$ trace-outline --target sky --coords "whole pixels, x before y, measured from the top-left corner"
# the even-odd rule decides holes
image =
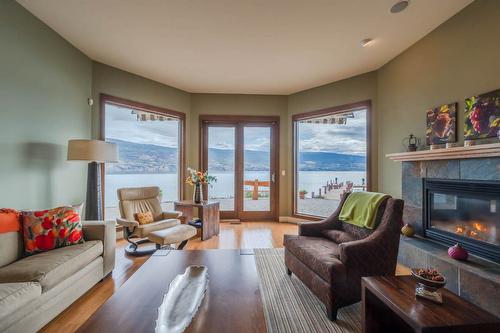
[[[331,152],[358,155],[366,155],[366,111],[356,111],[353,118],[347,118],[347,125],[327,124],[299,123],[298,130],[300,152]],[[174,148],[178,146],[178,139],[179,125],[178,121],[149,121],[141,122],[136,120],[136,115],[131,114],[130,109],[110,105],[106,105],[106,138],[125,140],[136,143],[151,144]],[[270,145],[270,129],[266,127],[245,127],[245,150],[269,151]],[[228,127],[212,127],[209,131],[209,148],[228,149],[234,149],[234,139],[235,135],[234,128]]]
[[[354,111],[354,118],[347,118],[347,125],[330,124],[299,123],[298,129],[299,141],[299,148],[300,152],[331,152],[356,155],[366,155],[366,111]]]
[[[105,113],[106,119],[106,127],[105,131],[107,139],[115,139],[124,140],[135,143],[146,144],[151,144],[174,148],[178,147],[179,121],[137,121],[137,116],[131,113],[131,109],[116,106],[107,104]]]

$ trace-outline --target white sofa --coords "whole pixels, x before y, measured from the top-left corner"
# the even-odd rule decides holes
[[[65,247],[23,258],[23,238],[21,233],[15,232],[0,234],[0,332],[16,332],[23,333],[36,332],[49,322],[113,270],[115,261],[116,230],[114,222],[90,221],[83,221],[83,231],[85,242],[81,244]]]

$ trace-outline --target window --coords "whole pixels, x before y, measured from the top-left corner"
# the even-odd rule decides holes
[[[104,188],[104,202],[105,220],[112,220],[120,216],[118,205],[117,189],[131,187],[159,186],[162,205],[165,210],[173,210],[173,201],[180,199],[182,185],[181,178],[184,168],[181,162],[183,154],[182,148],[183,114],[116,98],[109,96],[102,96],[102,108],[104,123],[102,135],[106,141],[116,143],[119,150],[119,163],[109,163],[105,165]]]
[[[293,116],[294,126],[294,214],[311,216],[326,217],[333,213],[337,208],[343,193],[347,192],[368,190],[368,135],[370,102],[364,102],[353,105],[296,115]]]

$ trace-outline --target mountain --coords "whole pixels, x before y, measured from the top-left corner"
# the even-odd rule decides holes
[[[366,171],[366,156],[342,154],[326,152],[302,152],[299,156],[299,170],[302,171]]]
[[[120,163],[111,163],[107,164],[107,172],[113,174],[148,173],[173,173],[177,172],[177,163],[178,157],[177,152],[177,148],[173,148],[148,144],[139,144],[121,140],[110,139],[107,141],[118,144]]]
[[[134,143],[122,140],[111,139],[107,141],[118,144],[119,149],[120,163],[110,164],[107,165],[108,173],[115,174],[150,173],[173,173],[177,172],[177,164],[178,158],[177,149],[173,148],[155,145]],[[299,171],[365,171],[366,158],[362,156],[324,152],[302,152],[299,157]],[[234,151],[228,150],[209,148],[209,163],[211,171],[229,171],[234,170]],[[261,151],[245,150],[244,154],[245,164],[245,170],[252,171],[264,171],[268,170],[270,161],[270,156],[269,152]]]

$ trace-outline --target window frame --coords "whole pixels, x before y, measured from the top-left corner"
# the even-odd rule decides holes
[[[298,166],[298,139],[297,135],[298,129],[298,123],[301,121],[331,115],[339,114],[351,111],[355,111],[366,110],[366,139],[367,143],[366,162],[366,186],[367,191],[372,191],[372,167],[372,113],[371,100],[366,100],[360,102],[352,103],[316,110],[292,115],[292,189],[291,193],[292,197],[292,216],[298,218],[313,220],[321,220],[326,217],[301,213],[297,211],[297,198]]]
[[[184,196],[184,185],[186,158],[185,148],[186,138],[186,117],[185,113],[144,103],[138,102],[123,98],[101,93],[100,98],[99,123],[99,140],[105,140],[105,130],[106,126],[105,115],[105,108],[106,104],[110,104],[118,106],[131,108],[151,113],[159,114],[178,119],[180,123],[179,130],[179,141],[178,145],[179,149],[178,163],[179,167],[178,178],[179,183],[178,190],[178,200],[182,200]],[[101,181],[102,197],[101,204],[104,220],[105,218],[105,165],[101,164]]]

